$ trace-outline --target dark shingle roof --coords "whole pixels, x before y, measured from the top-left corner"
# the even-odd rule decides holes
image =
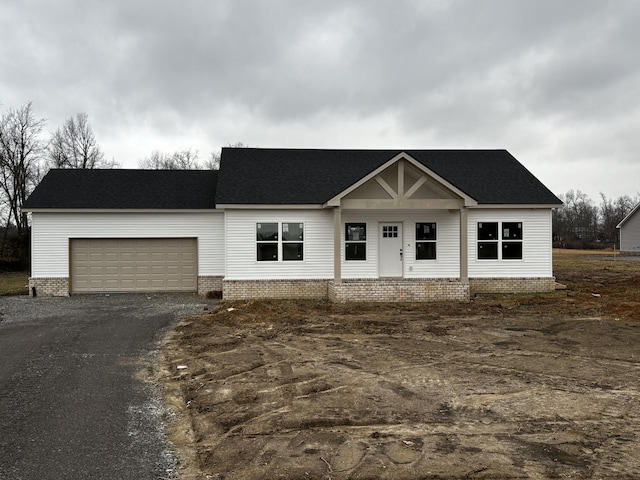
[[[23,209],[187,209],[215,209],[215,197],[217,178],[217,172],[204,170],[127,170],[113,169],[107,170],[55,169],[49,171],[25,203]]]
[[[399,150],[334,150],[223,148],[216,200],[216,204],[322,204],[343,191],[403,151]],[[509,153],[505,150],[405,150],[409,155],[481,204],[558,205],[562,202]]]
[[[24,210],[43,209],[214,209],[216,204],[273,205],[323,204],[396,156],[402,150],[334,150],[223,148],[220,172],[198,170],[50,170],[24,205]],[[506,150],[406,150],[407,154],[481,204],[560,205],[561,201],[511,155]]]

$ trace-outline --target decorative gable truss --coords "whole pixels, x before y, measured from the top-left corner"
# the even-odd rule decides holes
[[[478,205],[475,200],[418,162],[406,153],[400,153],[361,180],[326,202],[325,207],[338,207],[349,209],[454,209]]]

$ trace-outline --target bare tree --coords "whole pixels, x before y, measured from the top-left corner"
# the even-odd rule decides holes
[[[198,161],[198,152],[187,149],[189,150],[176,151],[172,154],[167,154],[156,150],[151,153],[149,157],[142,159],[138,162],[140,168],[144,169],[167,170],[183,170],[202,169]]]
[[[220,162],[221,154],[219,151],[212,151],[209,157],[204,163],[204,168],[208,170],[219,170],[220,166]]]
[[[638,202],[638,197],[633,198],[628,195],[623,195],[614,200],[608,199],[603,193],[599,193],[601,197],[600,214],[601,239],[608,244],[618,242],[618,233],[617,226],[630,212]]]
[[[204,168],[210,170],[219,170],[220,166],[221,154],[221,149],[212,151],[208,160],[204,164]],[[234,144],[229,143],[225,147],[232,148],[242,148],[247,146],[241,142],[237,142]]]
[[[587,194],[580,191],[569,190],[564,196],[560,195],[561,200],[563,200],[563,206],[553,212],[553,227],[554,237],[566,244],[573,242],[591,242],[597,240],[598,226],[598,207],[594,204]]]
[[[103,152],[99,146],[92,128],[89,123],[87,113],[78,113],[75,117],[71,117],[65,121],[64,125],[53,133],[48,146],[48,157],[49,165],[53,168],[90,169],[101,168],[113,168],[119,165],[113,160],[107,161]]]
[[[200,163],[199,159],[198,150],[187,149],[169,154],[154,150],[149,156],[139,160],[138,166],[143,169],[174,170],[218,170],[220,166],[221,151],[217,150],[212,151],[207,159]],[[227,144],[227,147],[237,147],[235,148],[245,147],[244,143],[238,142],[235,144]]]
[[[18,109],[11,109],[0,117],[0,194],[4,203],[5,219],[5,240],[8,227],[15,226],[19,236],[25,235],[28,231],[28,221],[27,214],[20,209],[33,189],[40,179],[42,175],[40,161],[45,149],[45,144],[39,137],[45,123],[44,119],[36,119],[33,114],[31,102]]]
[[[40,178],[40,167],[39,163],[44,150],[44,143],[39,137],[45,123],[44,119],[36,119],[33,115],[31,101],[28,104],[16,110],[11,109],[0,118],[0,188],[8,206],[8,213],[7,224],[14,222],[19,231],[27,227],[26,215],[20,211],[22,205]]]

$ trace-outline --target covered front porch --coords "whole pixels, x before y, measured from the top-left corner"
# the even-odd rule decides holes
[[[468,207],[477,205],[475,201],[405,154],[401,154],[325,204],[325,208],[333,208],[334,259],[333,280],[329,285],[328,297],[334,301],[425,301],[452,300],[467,301],[470,295],[468,272]]]

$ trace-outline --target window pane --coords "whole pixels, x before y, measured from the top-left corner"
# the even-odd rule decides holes
[[[293,260],[302,261],[303,259],[303,243],[283,243],[283,261]]]
[[[366,241],[366,223],[347,223],[345,226],[345,241]]]
[[[416,240],[436,240],[436,223],[416,223]]]
[[[508,239],[517,240],[522,240],[522,222],[502,222],[502,238],[506,240]]]
[[[497,242],[478,242],[478,259],[498,259],[498,246]]]
[[[278,241],[278,223],[257,223],[257,241]]]
[[[478,240],[498,240],[498,222],[478,222]]]
[[[345,260],[366,260],[366,243],[345,243]]]
[[[303,233],[304,223],[282,223],[282,241],[303,241]]]
[[[278,261],[278,243],[258,243],[257,246],[257,261]]]
[[[502,259],[522,259],[522,242],[503,242],[502,247]]]
[[[416,259],[418,260],[427,259],[431,260],[432,259],[436,259],[436,242],[416,242]]]

